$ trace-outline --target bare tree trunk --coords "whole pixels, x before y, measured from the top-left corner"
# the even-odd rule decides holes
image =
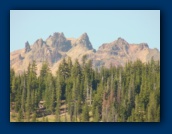
[[[105,110],[106,102],[105,98],[105,94],[104,92],[103,96],[102,109],[102,119],[103,123],[105,120]]]
[[[92,86],[90,89],[90,105],[91,107],[92,99]]]
[[[86,100],[88,100],[88,93],[89,95],[88,90],[89,92],[88,84],[87,85],[87,91]]]
[[[105,119],[106,117],[106,122],[108,122],[108,110],[107,112],[108,109],[106,104],[106,114]]]
[[[77,110],[76,99],[75,102],[75,122],[77,122]]]
[[[65,112],[65,122],[67,122],[66,111],[67,104],[66,103]]]

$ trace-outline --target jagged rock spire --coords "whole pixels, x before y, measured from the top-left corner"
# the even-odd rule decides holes
[[[81,44],[90,50],[93,49],[92,45],[87,34],[88,33],[83,33],[80,37],[78,41],[78,44]]]
[[[31,50],[29,42],[27,41],[25,44],[25,53],[29,52]]]

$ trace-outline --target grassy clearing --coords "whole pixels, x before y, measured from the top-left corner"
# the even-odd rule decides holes
[[[36,118],[36,121],[39,122],[48,122],[46,121],[51,122],[57,122],[55,121],[56,117],[55,115],[47,115],[47,116]],[[17,122],[17,117],[18,113],[12,112],[10,112],[10,122]],[[60,121],[62,122],[70,122],[70,115],[68,114],[66,114],[66,121],[65,120],[65,114],[61,114],[60,117]],[[26,119],[22,119],[22,122],[27,122]],[[32,114],[31,117],[30,121],[32,121]],[[79,119],[78,120],[79,122]]]
[[[37,118],[36,120],[39,122],[47,122],[48,119],[48,122],[57,122],[55,121],[56,117],[55,115],[46,115],[48,116]],[[60,117],[60,121],[62,122],[69,122],[70,120],[70,115],[68,114],[66,114],[66,121],[65,120],[65,114],[61,114]]]

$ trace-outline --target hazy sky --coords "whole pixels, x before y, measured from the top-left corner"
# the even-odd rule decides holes
[[[97,48],[104,43],[112,42],[113,41],[120,37],[124,38],[127,42],[132,43],[140,43],[144,42],[148,44],[150,48],[158,48],[160,51],[160,10],[10,10],[10,52],[18,49],[24,48],[26,40],[32,45],[37,39],[41,38],[44,40],[46,40],[50,34],[51,35],[55,32],[63,32],[66,37],[72,37],[77,38],[85,32],[87,33],[92,44],[95,49],[99,49]]]

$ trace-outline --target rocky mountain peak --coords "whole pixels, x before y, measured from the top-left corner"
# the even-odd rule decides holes
[[[66,41],[66,39],[63,33],[56,32],[52,35],[54,36],[50,35],[46,40],[46,44],[53,47],[56,47],[60,44]]]
[[[60,34],[59,32],[55,32],[53,35],[53,37],[58,38],[65,38],[65,37],[62,31]]]
[[[84,33],[79,37],[84,40],[89,40],[89,38],[87,34],[88,33]]]
[[[29,52],[31,50],[29,42],[27,41],[25,44],[25,53]]]
[[[125,45],[129,45],[127,41],[120,37],[114,42],[118,45],[122,45],[120,46]]]
[[[45,43],[42,38],[38,39],[34,42],[32,49],[33,48],[35,50],[41,49],[43,46],[44,44],[45,46]]]
[[[83,46],[84,47],[85,47],[89,50],[93,49],[92,45],[87,34],[88,33],[83,33],[76,42],[76,45],[78,45],[78,44]]]
[[[118,39],[116,40],[121,41],[125,41],[122,37],[118,37]]]
[[[38,39],[36,42],[36,44],[41,45],[43,45],[43,41],[44,42],[42,38]]]
[[[149,49],[149,47],[147,43],[140,43],[139,46],[140,51],[141,50],[145,49]]]
[[[100,51],[98,52],[105,51],[118,51],[122,49],[126,49],[124,50],[128,49],[129,45],[130,44],[123,39],[124,38],[119,37],[118,39],[110,43],[105,43],[100,46],[98,50]]]
[[[59,50],[60,51],[64,51],[64,52],[68,51],[71,47],[71,45],[70,41],[67,40],[63,33],[55,32],[52,37],[51,34],[48,38],[47,37],[46,44],[51,47]]]

